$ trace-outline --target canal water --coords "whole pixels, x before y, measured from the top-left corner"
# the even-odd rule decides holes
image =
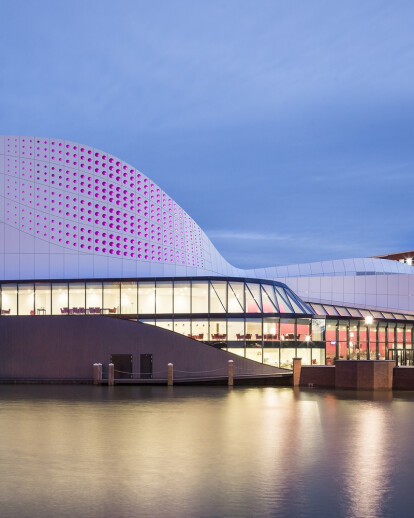
[[[74,517],[281,517],[410,517],[414,515],[414,393],[377,394],[276,388],[176,387],[11,386],[2,385],[0,389],[0,514],[1,518]]]

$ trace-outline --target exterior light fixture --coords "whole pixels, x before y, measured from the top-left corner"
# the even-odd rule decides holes
[[[366,316],[365,318],[365,322],[367,326],[372,325],[373,321],[373,317],[371,316]]]
[[[305,337],[305,341],[308,343],[309,343],[311,339],[310,335],[306,335]]]

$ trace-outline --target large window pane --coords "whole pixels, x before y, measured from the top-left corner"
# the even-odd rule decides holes
[[[155,314],[155,282],[140,282],[138,285],[138,314]]]
[[[86,308],[88,314],[95,315],[102,314],[102,283],[86,283]]]
[[[17,285],[15,284],[2,285],[2,304],[1,315],[17,315]]]
[[[173,295],[172,282],[156,282],[156,314],[173,314]]]
[[[208,282],[207,281],[203,282],[192,282],[192,307],[191,309],[192,313],[203,313],[208,314]]]
[[[51,283],[40,283],[35,285],[35,310],[37,315],[51,315]]]
[[[386,332],[387,324],[384,322],[380,322],[378,327],[378,331],[379,353],[379,359],[387,359],[385,358],[386,352]]]
[[[264,346],[267,347],[271,347],[271,348],[275,347],[276,343],[279,344],[280,337],[279,330],[279,318],[274,318],[270,317],[268,318],[264,318],[263,323],[263,332]]]
[[[315,342],[323,342],[325,339],[325,319],[312,319],[312,331],[311,340],[315,345]]]
[[[262,331],[262,319],[254,319],[248,318],[250,319],[246,319],[246,347],[262,347],[263,332]]]
[[[399,349],[403,348],[404,342],[404,324],[398,323],[396,329],[397,344],[397,348]],[[20,295],[20,290],[19,293]]]
[[[137,283],[134,281],[130,282],[121,282],[121,313],[126,314],[136,314],[137,310]]]
[[[190,281],[186,282],[174,282],[174,314],[187,313],[191,313],[191,300],[190,296],[191,294]]]
[[[329,319],[326,322],[326,364],[329,365],[333,364],[334,360],[336,356],[336,348],[337,340],[336,335],[337,321]]]
[[[293,357],[294,359],[296,353],[294,348],[281,347],[280,352],[280,367],[290,369],[292,369],[293,365]]]
[[[228,282],[228,313],[240,313],[244,312],[244,283],[236,282]]]
[[[246,300],[246,313],[261,313],[261,304],[260,285],[252,283],[246,283],[246,288],[245,292]]]
[[[305,318],[298,318],[297,321],[297,340],[299,345],[300,341],[304,345],[310,345],[311,339],[311,319]]]
[[[18,315],[35,315],[34,308],[34,288],[33,284],[23,284],[18,286]]]
[[[192,337],[195,339],[203,341],[207,341],[209,339],[208,336],[208,320],[206,319],[193,319],[192,322]]]
[[[63,283],[61,284],[52,284],[52,315],[69,315],[68,287],[69,284]]]
[[[210,283],[210,313],[225,313],[227,305],[227,297],[226,293],[227,289],[227,283],[224,281],[215,281]]]
[[[360,322],[359,329],[359,357],[358,359],[362,360],[366,360],[367,358],[367,327],[364,322]]]
[[[85,283],[69,283],[69,310],[70,314],[76,315],[85,314],[85,307],[86,303],[85,298]]]
[[[405,339],[406,349],[411,349],[412,347],[412,333],[413,325],[411,324],[406,324],[405,335]]]
[[[348,339],[348,330],[349,322],[340,320],[338,324],[338,341],[339,359],[347,359]]]
[[[103,309],[104,313],[115,314],[119,314],[120,310],[120,282],[107,282],[103,284],[103,305],[104,305]]]
[[[349,336],[349,357],[351,360],[355,360],[359,358],[359,353],[358,330],[358,323],[354,321],[350,321]]]
[[[377,323],[375,320],[373,324],[369,326],[369,338],[370,358],[371,360],[375,360],[376,358],[377,342]]]
[[[280,349],[278,348],[264,348],[263,351],[263,363],[274,366],[275,367],[279,367],[279,361]]]
[[[325,363],[325,349],[323,348],[314,348],[314,346],[311,350],[312,358],[312,365],[324,365]]]
[[[294,342],[295,340],[295,319],[281,319],[281,324],[280,322],[281,330],[280,329],[281,336],[281,341],[284,342]]]
[[[244,348],[245,332],[244,319],[228,319],[228,341],[229,347],[231,347],[230,342],[235,342],[237,347],[241,342]]]
[[[228,319],[228,342],[227,340],[228,347],[228,351],[241,356],[245,356],[245,326],[244,319]]]
[[[222,319],[224,320],[211,320],[210,323],[210,335],[209,340],[215,342],[226,341],[227,339],[227,324],[226,320]]]
[[[247,347],[245,353],[245,357],[249,359],[257,362],[262,363],[263,357],[263,351],[262,347],[258,346],[260,347],[251,348]],[[233,352],[233,351],[234,350],[230,351]]]
[[[311,365],[311,348],[301,347],[297,349],[297,357],[302,359],[302,365]]]
[[[388,323],[387,333],[388,337],[388,349],[394,349],[396,344],[395,334],[396,324],[394,323]]]
[[[276,298],[273,286],[263,284],[262,287],[262,303],[263,313],[279,313],[276,300]]]

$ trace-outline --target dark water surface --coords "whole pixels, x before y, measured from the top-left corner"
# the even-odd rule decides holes
[[[0,386],[0,518],[19,517],[268,517],[410,517],[414,515],[414,393],[383,394],[294,390],[286,388],[168,387]]]

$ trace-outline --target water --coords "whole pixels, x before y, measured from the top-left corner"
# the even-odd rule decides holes
[[[411,517],[414,513],[414,449],[412,443],[414,432],[414,393],[384,394],[298,390],[287,388],[167,387],[10,386],[0,387],[0,514],[2,518],[20,517],[234,517]]]

